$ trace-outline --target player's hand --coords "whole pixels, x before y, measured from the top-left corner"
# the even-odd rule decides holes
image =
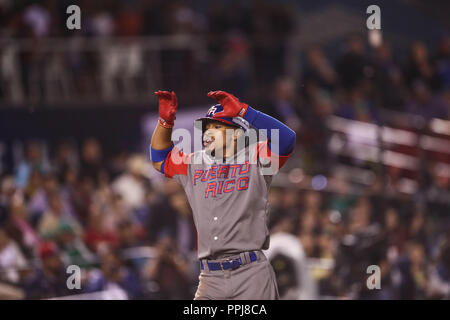
[[[248,105],[239,101],[236,97],[231,94],[224,91],[210,91],[207,96],[214,99],[223,106],[223,111],[217,113],[212,117],[234,117],[238,116],[243,117],[246,112],[248,108]]]
[[[155,92],[155,94],[159,99],[159,117],[160,115],[159,123],[163,126],[167,128],[171,128],[174,126],[174,122],[176,115],[178,103],[176,95],[172,90],[172,92],[166,91],[160,91]]]

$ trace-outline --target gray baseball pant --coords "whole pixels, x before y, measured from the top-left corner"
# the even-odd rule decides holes
[[[201,262],[204,267],[200,274],[198,288],[193,300],[279,300],[279,295],[274,271],[270,263],[261,251],[257,251],[258,260],[248,263],[248,253],[242,253],[236,257],[241,257],[246,260],[246,263],[233,270],[232,269],[224,270],[209,270],[205,258]],[[225,260],[217,260],[213,262],[219,262]],[[228,259],[233,259],[233,256]]]

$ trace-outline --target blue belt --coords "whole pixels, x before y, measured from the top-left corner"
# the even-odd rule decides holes
[[[206,261],[207,266],[208,264],[208,269],[212,271],[223,270],[230,270],[228,269],[234,270],[241,266],[243,264],[242,259],[241,257],[235,259],[229,260],[222,262],[212,262]],[[254,251],[250,251],[252,252],[249,252],[249,256],[250,260],[249,263],[253,262],[257,260],[257,255]],[[200,263],[202,271],[204,269],[204,265],[201,260]]]

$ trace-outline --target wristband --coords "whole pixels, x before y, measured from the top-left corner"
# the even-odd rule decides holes
[[[166,149],[161,150],[157,150],[151,147],[150,148],[151,161],[153,162],[157,162],[164,161],[167,157],[167,156],[173,148],[174,146],[173,144],[172,146]]]
[[[248,105],[247,107],[245,107],[241,108],[241,109],[238,114],[239,117],[244,117],[244,116],[246,113],[249,107]]]
[[[173,124],[169,124],[168,122],[161,118],[159,118],[158,121],[159,125],[160,125],[165,128],[169,128],[168,129],[175,127],[174,126]]]

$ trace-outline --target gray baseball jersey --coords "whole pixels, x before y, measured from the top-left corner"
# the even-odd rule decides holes
[[[166,160],[164,168],[164,176],[174,178],[183,186],[193,212],[194,220],[198,235],[198,258],[209,258],[216,259],[230,256],[245,251],[267,249],[269,245],[269,235],[267,223],[269,205],[268,198],[269,187],[272,179],[272,175],[264,175],[261,171],[261,155],[264,154],[266,158],[277,163],[277,169],[285,163],[289,156],[277,156],[277,161],[272,160],[275,155],[271,153],[266,142],[259,142],[254,149],[247,147],[222,163],[211,157],[203,150],[187,155],[175,148],[171,151]],[[256,150],[255,156],[257,160],[251,161],[253,156],[251,150]]]

